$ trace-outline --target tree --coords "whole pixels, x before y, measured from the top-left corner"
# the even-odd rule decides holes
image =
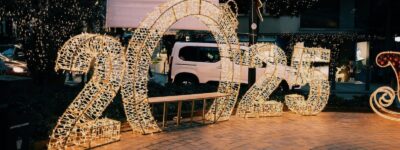
[[[37,0],[2,0],[0,3],[0,18],[6,18],[12,20],[15,25],[16,34],[17,36],[15,41],[22,44],[26,54],[27,63],[33,78],[41,83],[47,78],[54,77],[55,73],[53,70],[58,49],[59,49],[64,42],[72,36],[82,32],[87,32],[91,31],[98,32],[103,28],[105,17],[105,0]]]

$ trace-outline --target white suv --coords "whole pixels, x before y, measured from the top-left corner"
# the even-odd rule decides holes
[[[220,78],[221,67],[220,62],[220,58],[218,46],[216,43],[207,43],[185,42],[176,42],[173,48],[169,62],[171,62],[171,78],[174,83],[183,84],[189,84],[206,83],[210,82],[215,81],[219,82]],[[236,65],[235,67],[241,67],[241,74],[240,83],[247,83],[248,81],[247,74],[248,76],[248,67]],[[256,80],[262,75],[266,68],[257,68],[256,75]],[[250,48],[243,46],[239,48],[244,51],[248,50]]]
[[[181,84],[192,84],[213,82],[214,81],[219,82],[221,70],[219,50],[218,49],[218,45],[215,43],[207,43],[185,42],[176,42],[174,46],[170,57],[168,62],[171,62],[170,67],[171,78],[174,83]],[[293,88],[302,88],[298,85],[295,85],[296,70],[288,66],[279,65],[277,69],[277,76],[278,76],[284,79],[279,86],[280,90],[286,91]],[[243,66],[235,65],[235,68],[241,67],[240,76],[241,74],[240,82],[247,84],[248,82],[248,66]],[[266,71],[271,73],[273,69],[270,64],[265,64],[263,68],[256,68],[256,80],[260,78],[264,73]],[[329,68],[326,63],[321,66],[313,66],[326,76],[328,76]],[[250,48],[243,46],[239,47],[242,51],[246,51]],[[295,45],[298,47],[305,47],[302,45]]]

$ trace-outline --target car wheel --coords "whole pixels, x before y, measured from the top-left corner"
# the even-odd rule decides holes
[[[288,92],[289,90],[289,85],[285,82],[287,81],[283,81],[278,85],[280,86],[276,89],[279,91],[282,92]]]
[[[187,76],[186,77],[182,77],[178,78],[175,82],[176,84],[186,86],[197,85],[198,83],[197,79],[193,77]]]

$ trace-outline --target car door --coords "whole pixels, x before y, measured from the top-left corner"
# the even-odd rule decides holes
[[[210,46],[206,47],[197,47],[199,53],[198,54],[198,61],[197,72],[200,82],[205,83],[211,81],[220,81],[221,69],[221,63],[220,58],[219,51],[218,47],[215,47]]]
[[[180,73],[189,73],[196,74],[197,67],[198,63],[198,51],[197,47],[191,46],[185,46],[181,48],[180,49],[177,56],[174,56],[176,57],[171,59],[173,59],[172,70],[172,75],[174,76]]]

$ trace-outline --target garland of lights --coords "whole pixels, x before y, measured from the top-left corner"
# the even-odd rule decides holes
[[[392,89],[393,88],[387,86],[383,86],[379,88],[372,93],[370,97],[370,105],[373,111],[380,116],[386,119],[392,120],[395,121],[400,121],[400,112],[397,112],[392,110],[386,109],[389,107],[393,104],[396,99],[397,95],[397,99],[400,103],[399,94],[400,96],[400,75],[400,52],[390,51],[386,51],[378,54],[376,58],[376,62],[378,66],[383,68],[387,67],[391,67],[395,73],[397,81],[397,89],[396,91]]]
[[[319,0],[266,0],[265,8],[269,14],[273,16],[279,16],[284,15],[297,16],[301,13],[300,12],[306,9],[310,8],[315,5],[318,1]]]
[[[34,79],[43,73],[52,73],[54,66],[54,61],[56,57],[56,49],[60,48],[64,42],[72,36],[86,30],[84,28],[98,32],[103,26],[105,18],[102,12],[105,12],[105,1],[99,0],[69,0],[65,1],[55,0],[38,1],[26,0],[0,0],[0,20],[11,20],[13,24],[13,35],[16,39],[16,42],[20,42],[26,55],[27,62],[29,69],[32,74]]]

